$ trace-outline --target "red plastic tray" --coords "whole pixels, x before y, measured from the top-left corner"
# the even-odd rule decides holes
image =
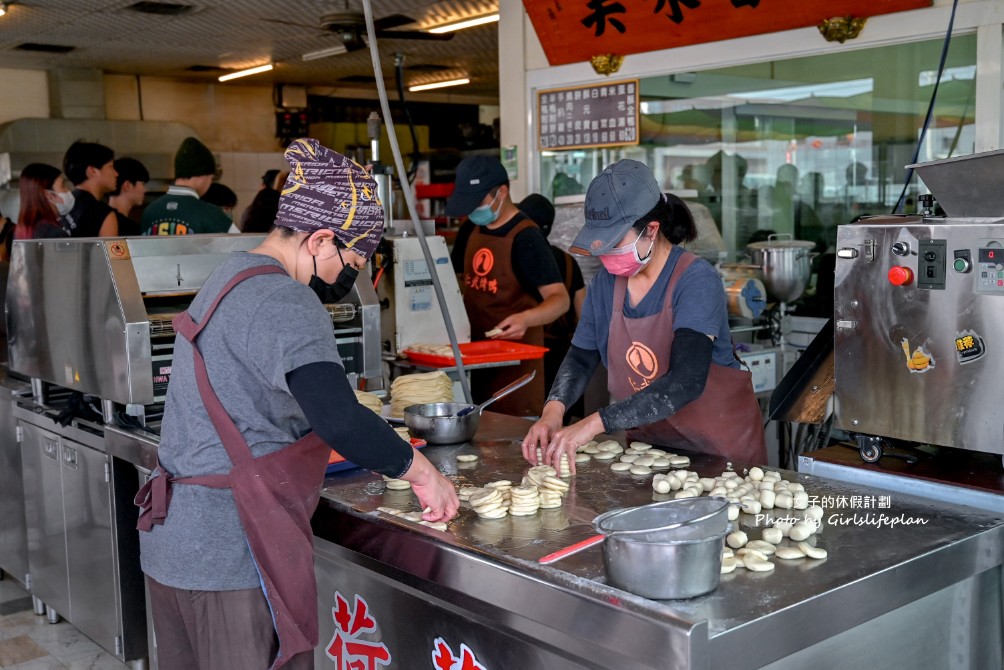
[[[464,364],[469,365],[485,363],[541,359],[549,348],[504,340],[485,340],[475,342],[459,344]],[[455,357],[415,352],[405,349],[403,352],[408,358],[416,363],[437,367],[451,367],[456,364]]]

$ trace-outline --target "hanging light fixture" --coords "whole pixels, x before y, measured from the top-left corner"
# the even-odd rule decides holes
[[[460,79],[448,80],[439,82],[410,86],[408,90],[411,92],[416,92],[455,86],[467,84],[470,82],[470,78],[458,78]]]

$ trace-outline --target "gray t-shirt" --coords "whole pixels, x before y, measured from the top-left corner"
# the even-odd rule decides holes
[[[220,304],[198,341],[215,392],[257,457],[274,451],[294,441],[310,429],[308,423],[286,384],[286,373],[315,361],[340,363],[330,317],[310,288],[281,273],[250,278],[235,287]],[[173,487],[173,496],[166,522],[140,534],[142,570],[158,582],[176,588],[199,590],[232,590],[260,587],[260,580],[249,551],[230,490],[180,484]],[[168,387],[159,452],[161,464],[176,477],[227,473],[232,465],[202,404],[194,377],[193,351],[188,340],[176,337],[171,379]],[[209,277],[189,309],[197,323],[224,285],[238,272],[255,266],[280,265],[272,257],[241,252],[233,254]]]

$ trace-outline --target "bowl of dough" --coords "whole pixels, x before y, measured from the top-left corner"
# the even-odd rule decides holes
[[[467,403],[441,402],[412,405],[404,408],[404,422],[414,436],[424,439],[431,445],[457,444],[470,441],[477,432],[481,413],[475,411],[471,411],[461,416],[456,416],[461,410],[478,407]]]
[[[729,528],[727,515],[729,502],[721,497],[680,499],[632,508],[614,510],[598,516],[593,522],[594,528],[606,537],[603,546],[603,556],[610,585],[644,597],[661,600],[693,598],[713,591],[719,584],[722,547]]]

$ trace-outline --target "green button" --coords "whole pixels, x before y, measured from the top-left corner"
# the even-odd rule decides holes
[[[961,258],[957,258],[954,262],[954,267],[955,271],[961,273],[966,271],[968,264],[965,259]]]

